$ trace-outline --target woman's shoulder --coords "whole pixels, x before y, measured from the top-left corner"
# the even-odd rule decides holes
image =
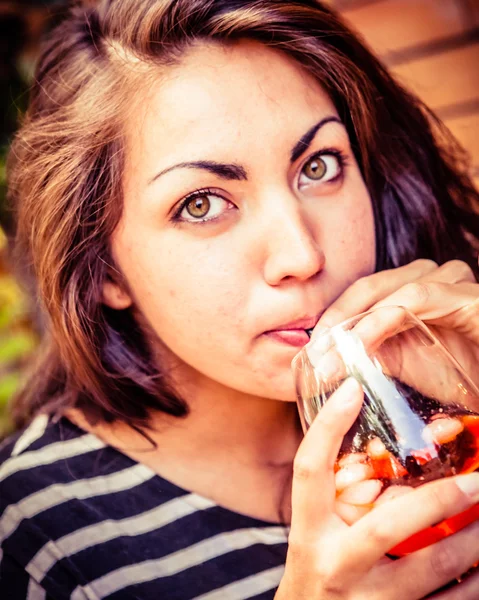
[[[39,415],[23,430],[16,433],[4,440],[0,446],[0,511],[3,512],[7,503],[18,502],[43,488],[55,483],[65,483],[69,478],[61,467],[64,460],[85,454],[100,445],[93,440],[87,440],[81,433],[65,426],[64,422],[51,420],[48,415]]]
[[[58,582],[63,582],[71,593],[81,578],[77,568],[67,559],[72,549],[68,546],[79,536],[83,538],[82,547],[86,548],[93,540],[87,534],[105,520],[127,518],[141,509],[134,500],[143,495],[136,489],[154,478],[151,472],[110,447],[97,437],[80,429],[65,418],[54,420],[41,414],[25,429],[4,440],[0,447],[0,578],[5,586],[10,572],[12,581],[22,581],[22,585],[52,587],[53,597],[64,598],[63,589]],[[131,493],[121,495],[122,491]]]
[[[53,486],[50,491],[59,493],[60,486],[64,487],[74,482],[91,476],[91,459],[106,446],[99,438],[83,432],[65,419],[54,420],[46,415],[39,415],[23,430],[4,440],[0,447],[0,512],[4,510],[6,503],[19,502]],[[42,499],[46,500],[46,492]]]
[[[140,586],[146,597],[157,597],[175,592],[175,597],[186,599],[202,596],[220,588],[228,595],[231,586],[238,586],[238,598],[247,588],[271,598],[281,576],[286,548],[284,530],[277,526],[258,527],[254,520],[234,514],[195,494],[177,487],[140,464],[65,419],[55,422],[40,416],[24,431],[5,441],[0,450],[0,592],[13,581],[26,588],[40,586],[55,598],[102,598],[133,585]]]
[[[0,444],[0,596],[8,591],[5,597],[24,598],[61,598],[65,597],[61,588],[56,583],[51,590],[50,582],[46,578],[43,586],[39,584],[43,577],[39,577],[33,559],[40,549],[46,547],[66,530],[61,525],[66,513],[60,509],[60,518],[52,518],[55,514],[55,507],[61,507],[65,499],[62,488],[70,484],[74,476],[67,466],[67,457],[81,456],[94,451],[95,444],[85,439],[81,432],[68,427],[66,423],[51,420],[47,415],[39,415],[25,429],[10,436]],[[75,519],[67,518],[66,522],[72,530],[75,526]],[[55,594],[50,596],[46,590]]]
[[[45,415],[39,415],[22,431],[6,439],[0,447],[0,526],[5,530],[5,514],[16,514],[18,518],[30,518],[54,508],[57,515],[63,506],[68,509],[69,521],[75,513],[75,502],[100,497],[105,501],[107,496],[122,490],[129,490],[153,478],[151,470],[120,453],[93,434],[83,431],[66,418],[52,419]],[[8,521],[10,530],[14,521],[11,517]]]
[[[0,481],[16,470],[25,470],[27,464],[35,466],[43,464],[40,457],[52,454],[52,450],[59,449],[58,443],[83,438],[83,431],[73,426],[69,426],[67,420],[62,418],[55,419],[45,414],[41,414],[36,417],[23,429],[12,434],[0,443]]]

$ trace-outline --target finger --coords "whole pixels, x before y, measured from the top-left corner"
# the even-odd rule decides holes
[[[291,535],[297,535],[300,541],[318,536],[318,529],[323,521],[329,521],[334,513],[335,494],[334,467],[343,438],[358,416],[363,400],[362,390],[357,382],[350,378],[345,381],[329,399],[314,420],[299,448],[295,458],[292,491],[292,508]]]
[[[404,580],[404,587],[402,592],[406,598],[413,594],[422,597],[442,587],[462,575],[474,564],[479,561],[479,544],[477,540],[479,533],[479,521],[443,540],[394,562],[388,567],[400,580]],[[476,596],[463,596],[467,588],[466,581],[455,590],[456,596],[448,591],[433,596],[434,600],[451,598],[479,598],[479,588],[476,587]],[[479,581],[477,578],[474,583],[469,583],[469,590],[479,585]]]
[[[469,576],[463,581],[454,585],[453,588],[431,596],[428,596],[428,599],[433,600],[477,600],[479,597],[479,573],[474,573],[473,575]]]
[[[380,504],[348,530],[345,544],[352,550],[345,554],[343,567],[352,569],[359,563],[363,564],[366,570],[372,568],[379,558],[396,545],[418,532],[466,510],[479,501],[479,473],[472,473],[423,485],[410,493]]]
[[[374,475],[374,470],[371,465],[364,463],[359,463],[358,463],[345,466],[338,471],[335,476],[335,487],[337,492],[341,492],[348,487],[363,481],[371,479]]]
[[[367,447],[367,454],[372,460],[376,460],[389,459],[391,453],[387,449],[385,445],[379,437],[374,437],[368,442]]]
[[[349,526],[353,525],[355,522],[364,516],[370,511],[370,507],[366,506],[356,505],[344,503],[337,501],[335,507],[335,511],[338,516]]]
[[[476,278],[470,266],[463,261],[457,260],[451,260],[441,265],[435,270],[431,274],[427,274],[419,279],[447,283],[476,283]]]
[[[339,469],[340,468],[346,467],[352,464],[360,463],[364,463],[368,461],[368,455],[364,452],[351,452],[353,453],[344,454],[338,462]]]
[[[449,261],[440,266],[432,260],[420,259],[405,266],[373,274],[360,279],[351,285],[323,314],[318,324],[321,327],[329,327],[342,321],[355,314],[369,310],[372,306],[408,283],[416,282],[460,283],[469,283],[474,284],[476,280],[473,272],[467,263],[457,260]]]
[[[316,378],[327,391],[334,389],[335,384],[346,376],[345,352],[349,355],[359,339],[366,352],[373,353],[384,341],[407,327],[411,327],[415,325],[407,311],[400,306],[387,306],[373,312],[364,314],[346,323],[343,328],[323,329],[319,330],[316,328],[312,338],[305,348],[309,361],[313,365]],[[348,332],[353,331],[353,336]]]
[[[380,272],[361,278],[355,282],[328,307],[319,320],[317,327],[330,327],[337,324],[350,317],[368,310],[376,303],[405,285],[435,271],[439,266],[432,260],[421,259],[404,266],[389,270]]]
[[[415,325],[410,318],[409,313],[400,306],[396,305],[383,306],[378,310],[368,313],[358,320],[353,329],[355,336],[359,337],[363,345],[367,352],[373,353],[383,344],[385,340],[389,339],[401,331],[403,331]]]
[[[383,484],[379,479],[369,479],[357,482],[345,488],[339,495],[337,499],[340,502],[347,504],[358,506],[363,506],[371,508],[373,504],[380,494]]]
[[[428,443],[432,442],[441,445],[451,442],[464,430],[464,424],[460,419],[445,417],[440,414],[426,426],[422,434],[424,440]]]
[[[393,499],[412,492],[414,488],[404,485],[392,485],[386,489],[384,493],[380,495],[375,502],[375,506],[377,506],[384,502],[389,501]]]
[[[434,320],[452,314],[477,300],[479,296],[479,285],[471,283],[448,284],[450,283],[417,281],[407,284],[387,297],[376,303],[371,309],[375,309],[384,306],[404,306],[422,320]]]

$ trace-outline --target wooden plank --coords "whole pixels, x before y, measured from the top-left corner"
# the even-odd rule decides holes
[[[401,82],[414,91],[432,108],[439,108],[461,102],[467,102],[479,98],[479,43],[474,43],[467,47],[415,61],[391,69]]]
[[[477,165],[478,171],[479,173],[479,113],[472,115],[446,121],[446,125],[471,156],[473,164]]]
[[[460,0],[463,4],[466,15],[472,26],[479,26],[479,0]]]
[[[452,0],[384,0],[384,1],[341,11],[342,15],[362,34],[373,49],[382,54],[429,42],[460,33],[464,31],[464,22],[458,1]]]

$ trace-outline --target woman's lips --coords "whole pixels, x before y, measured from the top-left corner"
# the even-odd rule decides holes
[[[310,317],[305,317],[280,325],[276,324],[276,328],[267,331],[263,334],[277,342],[291,346],[300,348],[304,346],[309,342],[311,330],[315,327],[320,317],[320,313]]]
[[[321,313],[310,317],[305,317],[293,321],[287,322],[280,324],[276,322],[274,327],[272,327],[271,331],[293,330],[305,330],[314,328],[318,322],[320,317]]]
[[[296,347],[302,347],[308,343],[310,338],[307,332],[303,329],[285,329],[283,330],[276,330],[268,331],[264,334],[273,340],[280,343],[285,344]]]

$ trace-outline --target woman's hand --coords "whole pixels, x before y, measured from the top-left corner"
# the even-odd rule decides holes
[[[274,600],[418,600],[440,588],[466,571],[479,560],[479,522],[444,540],[396,561],[391,561],[384,556],[388,550],[417,532],[467,509],[479,501],[479,474],[448,478],[422,486],[376,507],[350,527],[335,513],[336,495],[334,466],[343,437],[355,420],[361,407],[363,396],[359,386],[354,380],[348,379],[329,400],[317,416],[299,448],[295,461],[292,501],[292,518],[288,552],[284,575]],[[474,575],[461,586],[461,600],[478,600],[479,575]],[[452,600],[457,597],[457,590],[451,589],[431,597],[437,600]]]
[[[362,278],[354,283],[323,313],[317,327],[329,327],[357,314],[381,306],[402,305],[422,320],[435,327],[435,331],[472,379],[478,384],[477,365],[479,361],[479,286],[470,267],[462,261],[451,261],[439,266],[434,261],[421,259],[402,267],[376,273]]]

